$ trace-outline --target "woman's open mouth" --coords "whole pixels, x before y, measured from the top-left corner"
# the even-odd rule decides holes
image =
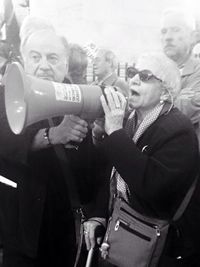
[[[139,93],[136,91],[132,89],[130,89],[130,96],[139,96]]]

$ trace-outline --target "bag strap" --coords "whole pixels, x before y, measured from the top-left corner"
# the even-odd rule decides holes
[[[186,209],[190,201],[196,187],[197,182],[198,178],[199,177],[196,177],[189,189],[181,203],[179,207],[175,213],[172,219],[173,222],[178,220],[182,215]]]
[[[83,229],[83,223],[85,220],[85,218],[78,193],[77,188],[74,181],[73,176],[70,170],[70,166],[69,161],[65,152],[65,150],[63,146],[59,145],[57,146],[53,146],[53,148],[59,161],[62,171],[64,175],[64,179],[67,186],[69,197],[70,203],[72,208],[76,213],[80,215],[80,237],[77,249],[74,266],[72,267],[77,267],[79,262],[80,257],[83,243],[83,234],[84,236]],[[54,123],[52,119],[48,119],[49,124],[50,128],[54,126]]]

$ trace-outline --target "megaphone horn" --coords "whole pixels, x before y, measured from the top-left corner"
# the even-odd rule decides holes
[[[101,87],[94,85],[82,85],[58,83],[41,79],[25,74],[22,66],[18,63],[14,62],[7,69],[4,80],[5,90],[5,97],[6,113],[11,130],[16,134],[20,134],[27,126],[44,119],[58,116],[62,116],[66,114],[72,114],[80,116],[85,119],[92,120],[103,115],[103,111],[100,100],[100,96],[102,95],[102,91]]]

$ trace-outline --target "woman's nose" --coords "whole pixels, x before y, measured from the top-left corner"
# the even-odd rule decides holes
[[[136,74],[134,77],[129,80],[129,83],[130,85],[135,84],[140,84],[140,79],[139,74]]]

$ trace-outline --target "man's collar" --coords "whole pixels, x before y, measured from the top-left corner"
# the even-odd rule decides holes
[[[181,76],[186,76],[192,74],[195,70],[196,66],[199,64],[198,60],[197,60],[191,56],[190,57],[180,68],[179,66],[179,68],[181,72]]]
[[[98,84],[103,85],[101,84],[108,85],[113,85],[117,78],[117,74],[114,72],[112,73],[111,73],[104,78],[100,81],[98,81]]]

